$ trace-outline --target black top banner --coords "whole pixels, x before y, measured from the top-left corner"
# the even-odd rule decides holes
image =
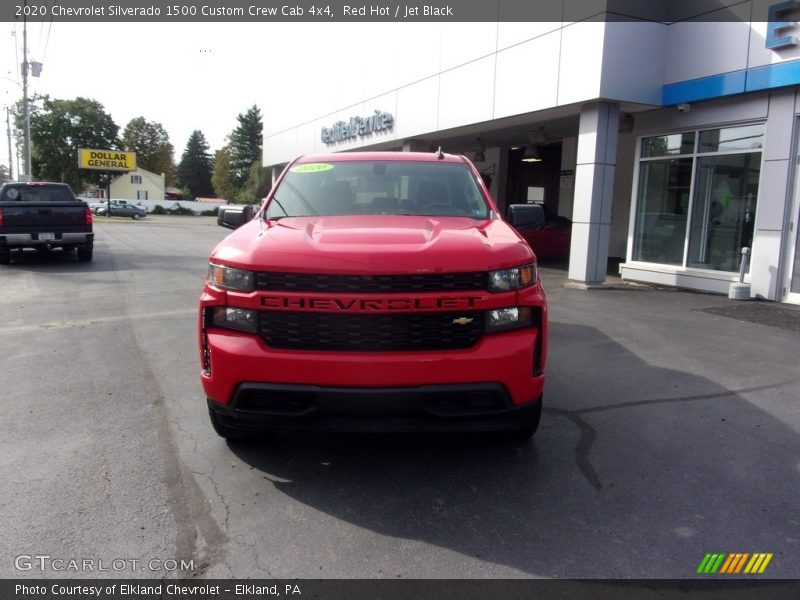
[[[0,597],[4,600],[298,600],[670,600],[730,600],[797,600],[800,584],[794,581],[741,579],[735,580],[456,580],[206,580],[199,579],[181,580],[102,580],[70,579],[54,580],[0,580]]]
[[[299,0],[293,1],[245,0],[11,0],[0,5],[0,21],[59,22],[358,22],[569,22],[589,20],[608,21],[644,20],[661,22],[698,21],[766,21],[768,6],[755,7],[764,12],[762,16],[751,14],[752,2],[735,3],[728,0],[429,0],[423,2],[412,0]]]

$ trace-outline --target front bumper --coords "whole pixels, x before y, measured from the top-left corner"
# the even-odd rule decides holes
[[[205,342],[210,352],[210,372],[202,372],[201,379],[206,396],[222,405],[229,405],[233,400],[238,387],[243,384],[278,384],[360,389],[414,388],[428,385],[501,384],[513,406],[522,406],[541,396],[545,378],[537,369],[540,329],[530,328],[484,336],[472,348],[457,350],[409,352],[337,352],[280,350],[269,348],[259,336],[210,327],[205,333]]]
[[[246,384],[239,385],[231,403],[226,406],[208,399],[208,407],[221,425],[242,430],[287,431],[306,430],[348,432],[443,432],[504,431],[520,429],[538,417],[541,407],[541,398],[522,406],[514,406],[502,384],[432,385],[409,388],[366,389],[360,388],[330,388],[302,385]]]

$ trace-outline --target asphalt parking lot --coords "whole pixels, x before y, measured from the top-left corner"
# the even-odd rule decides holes
[[[735,303],[724,297],[617,283],[608,289],[588,292],[564,288],[564,269],[546,266],[541,270],[549,298],[551,333],[543,422],[533,441],[513,442],[482,436],[404,436],[286,435],[269,444],[228,445],[211,431],[198,378],[195,312],[211,247],[226,234],[211,218],[149,216],[139,222],[96,222],[95,260],[87,265],[61,253],[28,256],[1,269],[0,337],[4,416],[0,424],[0,475],[7,484],[0,501],[0,577],[94,577],[102,574],[19,568],[18,556],[41,553],[64,558],[189,560],[186,569],[126,568],[114,574],[129,577],[372,578],[692,578],[706,552],[774,553],[766,574],[773,578],[800,578],[800,391],[798,309],[769,303]]]

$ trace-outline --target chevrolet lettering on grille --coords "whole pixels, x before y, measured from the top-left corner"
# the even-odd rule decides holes
[[[428,310],[456,310],[476,307],[477,301],[482,300],[480,296],[449,297],[443,298],[390,298],[386,299],[376,298],[363,299],[353,298],[286,297],[272,296],[263,296],[260,301],[263,307],[270,310],[303,311],[377,312]]]

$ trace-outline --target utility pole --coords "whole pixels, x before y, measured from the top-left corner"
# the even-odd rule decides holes
[[[27,26],[26,28],[27,20],[26,16],[27,10],[27,0],[24,3],[25,8],[23,15],[23,52],[22,73],[23,95],[23,110],[24,132],[23,150],[25,163],[25,178],[19,177],[21,181],[25,180],[30,181],[32,177],[31,146],[30,125],[30,114],[28,102],[28,91],[27,87],[28,75]]]
[[[12,144],[12,140],[10,124],[10,113],[11,111],[10,107],[6,106],[7,120],[7,129],[8,145],[9,167],[9,178],[12,182],[14,180],[13,173],[13,163]]]

